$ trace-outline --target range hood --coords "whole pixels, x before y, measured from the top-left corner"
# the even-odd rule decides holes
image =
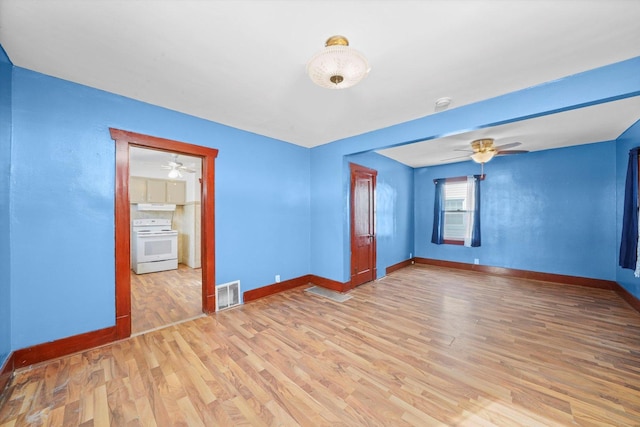
[[[137,203],[137,211],[175,211],[176,207],[176,204],[158,203]]]

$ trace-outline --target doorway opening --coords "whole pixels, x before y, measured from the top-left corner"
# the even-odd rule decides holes
[[[129,148],[135,147],[200,158],[202,168],[200,229],[201,277],[201,311],[208,314],[215,311],[215,272],[214,193],[214,166],[218,150],[186,143],[110,128],[111,136],[116,145],[115,226],[116,270],[116,339],[128,338],[132,333],[131,300],[131,210],[129,184],[130,166]]]
[[[132,335],[138,334],[202,316],[201,295],[202,284],[201,269],[201,194],[202,158],[132,146],[129,150],[129,193],[131,225],[131,311]]]

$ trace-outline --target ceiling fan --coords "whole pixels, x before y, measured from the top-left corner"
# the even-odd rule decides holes
[[[195,170],[185,166],[183,163],[178,161],[178,154],[171,154],[171,159],[165,164],[161,165],[161,168],[169,170],[168,177],[174,179],[179,177],[181,178],[183,177],[182,172],[195,173]]]
[[[453,158],[445,160],[450,160],[465,157],[469,157],[477,163],[483,164],[489,161],[498,155],[507,155],[527,153],[529,150],[510,150],[510,149],[521,145],[521,142],[515,142],[498,146],[494,146],[494,138],[485,138],[483,139],[478,139],[471,142],[471,150],[454,150],[457,151],[466,151],[472,153],[467,155]]]

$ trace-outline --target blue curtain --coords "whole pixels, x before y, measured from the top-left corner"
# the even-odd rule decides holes
[[[626,178],[622,233],[619,260],[619,265],[623,268],[636,270],[638,235],[638,153],[640,146],[629,151],[629,158]]]
[[[481,246],[480,216],[480,189],[481,175],[474,175],[474,189],[475,193],[473,211],[473,226],[471,236],[471,247],[477,247]]]
[[[434,180],[435,186],[434,215],[432,237],[431,242],[435,244],[444,244],[444,189],[445,179],[440,179],[438,180]]]

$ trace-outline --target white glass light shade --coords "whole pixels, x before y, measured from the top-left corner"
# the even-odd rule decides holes
[[[174,179],[180,177],[181,174],[180,173],[177,169],[171,169],[168,174],[168,177]]]
[[[471,157],[474,162],[478,163],[485,163],[489,161],[494,157],[496,151],[490,150],[487,151],[479,152],[474,153]]]
[[[342,89],[350,87],[360,82],[368,73],[370,69],[367,59],[359,52],[347,46],[339,45],[326,46],[325,49],[315,55],[307,64],[307,72],[312,81],[321,87],[333,89]]]

